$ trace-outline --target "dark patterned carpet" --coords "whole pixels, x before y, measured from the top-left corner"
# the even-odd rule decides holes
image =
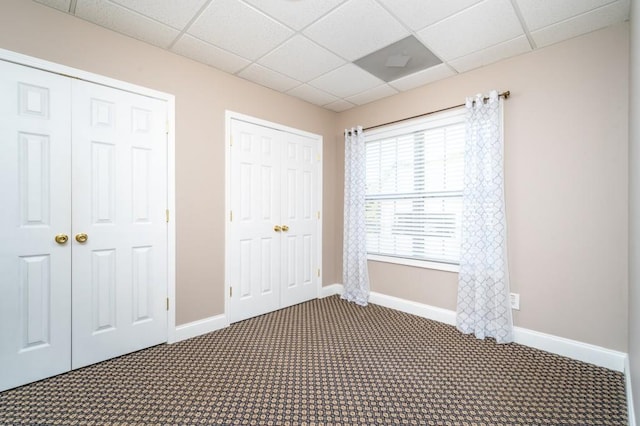
[[[332,297],[316,300],[242,322],[216,332],[171,345],[162,345],[12,390],[0,393],[0,424],[57,425],[477,425],[627,425],[627,415],[624,379],[622,374],[515,344],[501,345],[459,334],[453,327],[374,305],[363,308]]]

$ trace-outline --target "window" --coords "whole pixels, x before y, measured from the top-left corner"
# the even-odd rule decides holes
[[[448,270],[456,270],[455,265],[459,264],[465,129],[463,108],[435,115],[431,115],[416,122],[388,127],[365,134],[366,150],[366,218],[367,248],[370,259],[387,261]]]

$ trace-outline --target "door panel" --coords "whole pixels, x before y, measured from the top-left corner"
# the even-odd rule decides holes
[[[69,235],[71,231],[70,144],[70,80],[57,75],[0,61],[0,177],[2,192],[2,207],[0,211],[0,329],[0,391],[70,370],[71,278],[71,256],[70,243],[58,244],[54,239],[57,234]]]
[[[282,221],[289,229],[284,234],[287,241],[286,247],[282,252],[281,262],[283,270],[287,271],[287,282],[283,290],[281,307],[286,307],[317,297],[318,257],[318,198],[319,154],[316,140],[304,136],[290,133],[284,133],[287,149],[283,161],[283,186],[286,190],[282,202]]]
[[[241,121],[232,120],[231,133],[234,142],[231,148],[231,180],[238,184],[232,188],[230,196],[231,210],[235,213],[230,225],[230,266],[229,277],[234,293],[230,300],[230,322],[235,322],[278,309],[280,296],[280,271],[277,264],[280,248],[280,234],[274,231],[274,226],[278,224],[278,216],[280,200],[279,182],[280,148],[277,131]]]
[[[165,217],[167,182],[167,146],[164,122],[166,115],[165,103],[151,98],[82,81],[73,81],[73,154],[72,173],[73,195],[72,211],[73,221],[73,335],[72,368],[77,368],[164,342],[167,330],[166,294],[167,288],[167,226]],[[89,237],[84,244],[75,240],[80,233]]]

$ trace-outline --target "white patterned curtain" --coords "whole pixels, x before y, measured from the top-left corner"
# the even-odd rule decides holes
[[[492,91],[486,99],[481,95],[466,100],[466,126],[462,223],[461,228],[462,235],[457,306],[457,327],[463,334],[474,333],[477,338],[494,337],[499,344],[513,342],[513,331],[508,272],[507,245],[507,235],[504,194],[502,103],[497,91]]]
[[[363,130],[360,126],[355,129],[345,130],[345,177],[344,200],[344,230],[343,253],[343,279],[344,291],[342,298],[346,300],[363,306],[367,306],[369,295],[369,282],[367,264],[365,215],[366,171],[365,145]]]

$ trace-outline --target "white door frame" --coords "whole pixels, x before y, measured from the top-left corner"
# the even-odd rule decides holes
[[[168,254],[167,274],[168,280],[167,286],[168,306],[167,330],[168,344],[180,340],[176,334],[175,314],[176,258],[176,235],[175,226],[176,222],[175,193],[175,96],[167,93],[162,92],[70,67],[25,55],[0,48],[0,60],[14,63],[86,81],[159,99],[167,102],[167,206],[169,219],[167,240]]]
[[[225,113],[225,271],[224,276],[225,288],[224,299],[225,325],[229,325],[229,307],[230,289],[231,285],[230,280],[230,260],[229,256],[231,241],[229,237],[230,232],[231,180],[230,166],[231,158],[231,121],[235,119],[257,125],[303,136],[317,140],[319,147],[318,152],[323,153],[323,136],[261,119],[228,110]],[[318,264],[320,266],[317,283],[317,294],[320,295],[322,286],[322,228],[323,194],[323,181],[322,177],[323,167],[323,161],[322,154],[319,154],[318,181],[318,190],[319,194],[318,203],[319,218],[318,223],[318,237],[317,242]]]

